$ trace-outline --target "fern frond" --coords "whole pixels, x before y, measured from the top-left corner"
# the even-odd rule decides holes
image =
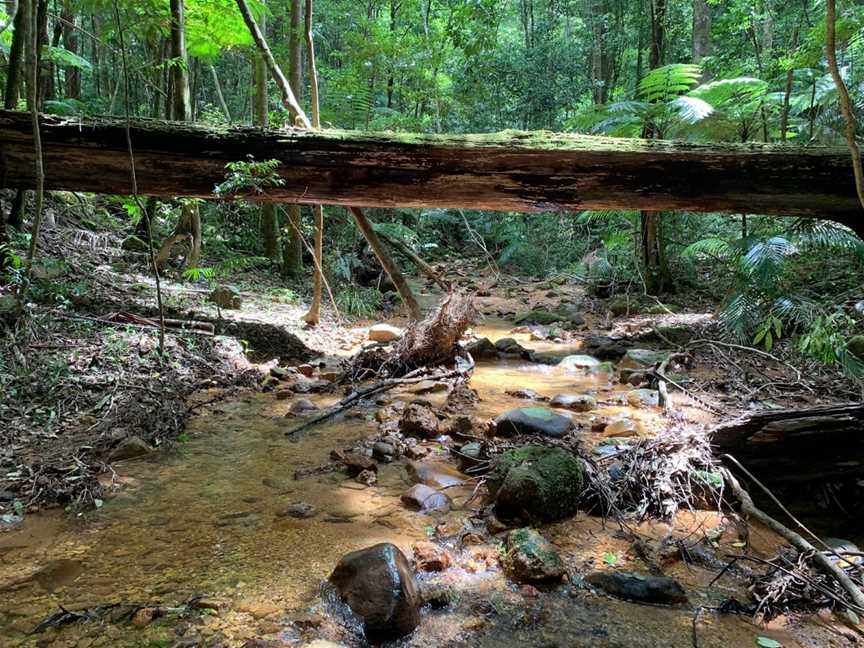
[[[659,102],[663,103],[668,102],[685,93],[691,88],[698,83],[702,73],[701,66],[692,64],[671,64],[649,71],[639,83],[639,95],[642,100],[650,103]]]
[[[719,238],[709,238],[692,243],[683,250],[682,256],[690,258],[711,257],[724,260],[736,256],[735,252],[728,242]]]

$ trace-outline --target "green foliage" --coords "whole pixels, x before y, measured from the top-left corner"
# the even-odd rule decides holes
[[[809,331],[799,339],[798,347],[802,352],[819,360],[825,364],[839,366],[847,375],[855,377],[864,377],[864,358],[860,358],[850,351],[848,344],[848,331],[854,330],[856,322],[843,312],[835,312],[826,316],[818,317],[813,323]]]
[[[41,55],[43,61],[49,61],[63,68],[74,68],[88,72],[92,71],[92,64],[87,60],[79,55],[60,47],[46,46],[42,47]]]
[[[237,161],[226,164],[227,173],[225,181],[215,187],[214,193],[223,196],[234,196],[240,194],[265,194],[268,188],[276,187],[284,185],[284,180],[279,175],[277,170],[281,163],[277,160],[256,161],[250,154],[247,161]]]
[[[373,288],[364,288],[353,285],[347,285],[336,293],[335,298],[338,308],[343,315],[354,318],[370,318],[376,315],[380,311],[382,304],[382,296],[380,292]]]

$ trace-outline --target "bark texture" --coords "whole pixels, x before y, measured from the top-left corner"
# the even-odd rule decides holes
[[[855,403],[846,405],[820,406],[802,409],[759,411],[716,426],[710,433],[712,444],[721,452],[732,454],[762,479],[774,483],[791,483],[822,479],[837,479],[864,475],[864,463],[850,459],[861,455],[864,442],[861,435],[864,428],[864,403]]]
[[[286,185],[268,189],[264,201],[380,207],[431,208],[464,208],[522,212],[573,211],[584,209],[645,209],[813,216],[842,222],[854,228],[864,223],[854,184],[837,181],[853,172],[846,148],[809,147],[805,149],[761,144],[703,144],[607,138],[568,134],[511,132],[481,135],[382,134],[333,130],[274,132],[242,127],[211,129],[191,124],[141,120],[132,122],[140,193],[150,195],[213,198],[213,186],[224,180],[226,163],[254,155],[257,160],[279,159],[279,173]],[[41,116],[47,189],[125,194],[131,191],[123,121],[108,119],[75,119]],[[0,186],[33,188],[33,140],[27,113],[0,110]]]

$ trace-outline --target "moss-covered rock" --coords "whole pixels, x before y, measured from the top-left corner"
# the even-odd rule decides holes
[[[514,324],[533,323],[543,325],[549,325],[560,321],[566,318],[560,313],[556,313],[541,309],[534,309],[518,313],[514,319]]]
[[[575,513],[584,482],[581,464],[572,454],[563,449],[540,446],[524,446],[506,452],[499,456],[487,478],[487,486],[495,502],[495,511],[499,519],[549,522],[562,519]]]
[[[669,356],[669,352],[634,348],[627,351],[619,364],[619,370],[647,369],[666,360]]]
[[[511,531],[507,536],[506,547],[507,552],[504,562],[505,568],[509,576],[519,583],[556,582],[561,580],[566,572],[565,566],[558,552],[550,542],[534,529],[528,528],[522,528]]]
[[[613,316],[617,317],[625,315],[636,315],[642,312],[642,305],[636,300],[625,297],[617,297],[609,300],[607,304],[607,308]]]
[[[145,253],[149,250],[147,243],[139,237],[133,234],[124,239],[121,245],[123,250],[134,252]]]

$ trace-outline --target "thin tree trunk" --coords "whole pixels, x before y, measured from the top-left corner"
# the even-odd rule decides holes
[[[245,0],[236,0],[237,4],[261,54],[264,58],[271,75],[276,81],[282,95],[283,103],[288,110],[296,115],[302,126],[310,128],[311,124],[293,92],[290,84],[277,63],[262,33],[253,17]]]
[[[269,123],[269,110],[267,86],[269,77],[266,62],[259,51],[256,53],[254,69],[255,77],[255,83],[254,120],[255,124],[263,128],[267,127]],[[261,206],[261,232],[264,251],[266,256],[276,262],[280,257],[279,243],[279,229],[276,205],[272,203],[266,203]],[[266,31],[266,19],[262,18],[261,29]]]
[[[317,325],[320,320],[320,309],[322,298],[323,268],[323,243],[324,215],[323,206],[316,204],[313,208],[315,235],[313,256],[314,266],[313,295],[309,310],[302,319],[311,325]],[[307,56],[307,65],[310,84],[310,103],[312,118],[312,126],[316,129],[320,129],[320,109],[316,59],[312,29],[312,19],[313,9],[312,0],[306,0],[304,21]]]
[[[402,241],[396,238],[381,232],[379,236],[409,260],[417,266],[418,270],[424,274],[444,290],[449,291],[451,287],[435,270],[418,255],[411,250],[409,246]]]
[[[188,69],[188,59],[185,42],[185,15],[184,0],[171,0],[171,57],[174,63],[171,69],[170,119],[178,121],[191,121],[192,116]],[[201,242],[201,226],[200,211],[197,202],[182,202],[181,212],[173,233],[164,241],[156,258],[157,270],[162,270],[170,258],[173,246],[180,241],[188,241],[189,249],[184,262],[184,267],[191,268],[198,267],[200,262]]]
[[[19,98],[23,66],[26,28],[25,27],[25,12],[21,8],[15,16],[11,47],[10,48],[4,97],[4,108],[8,110],[14,110],[17,106]]]
[[[836,53],[836,15],[835,0],[826,0],[826,51],[829,68],[837,90],[840,108],[846,123],[845,136],[852,160],[855,185],[858,197],[864,209],[864,172],[859,148],[855,138],[856,128],[856,120],[851,108],[850,98],[845,84],[840,74]]]
[[[662,232],[661,213],[652,211],[641,211],[640,216],[641,244],[641,260],[644,268],[645,291],[650,294],[660,294],[671,285]],[[662,66],[666,31],[666,0],[649,0],[651,25],[651,39],[649,61],[649,70]],[[647,126],[643,131],[643,137],[654,138],[659,135]]]
[[[36,254],[43,214],[44,186],[45,177],[43,163],[41,143],[41,131],[39,121],[39,69],[38,65],[39,37],[39,16],[35,6],[37,0],[24,0],[22,10],[26,12],[24,21],[27,47],[26,56],[29,76],[28,81],[28,105],[31,117],[33,133],[36,184],[35,191],[35,206],[32,221],[31,236],[24,271],[24,277],[19,294],[19,310],[23,310],[31,282],[33,261]]]
[[[702,62],[704,58],[710,55],[712,50],[711,31],[712,22],[711,13],[711,8],[707,0],[693,0],[692,8],[693,12],[692,37],[692,61],[698,64]],[[701,80],[704,83],[708,78],[707,72],[703,69]]]
[[[289,204],[286,208],[286,215],[288,222],[284,228],[282,234],[283,274],[289,277],[299,277],[303,271],[302,257],[303,247],[300,232],[302,218],[301,207],[296,204]],[[303,22],[302,9],[300,0],[291,0],[291,8],[289,42],[289,57],[288,78],[292,92],[298,103],[302,100],[302,35],[301,31]],[[291,116],[295,123],[303,124],[297,111],[292,111]]]
[[[213,80],[215,90],[217,97],[226,119],[229,124],[232,123],[232,117],[224,96],[222,89],[215,66],[211,64],[208,66]]]
[[[790,67],[787,71],[786,75],[785,88],[781,115],[780,136],[781,141],[787,141],[787,136],[790,107],[790,101],[793,88],[794,68]],[[797,48],[799,30],[797,26],[793,32],[792,41],[792,50]]]
[[[421,319],[421,311],[418,303],[410,287],[375,231],[371,223],[360,209],[355,207],[349,207],[357,225],[369,244],[373,252],[392,281],[408,311],[409,318],[414,321]]]
[[[66,10],[61,19],[63,35],[63,44],[65,49],[74,54],[78,54],[78,37],[75,22],[75,16],[72,12],[70,3],[66,2],[65,6]],[[81,90],[81,77],[80,70],[75,67],[66,67],[64,72],[65,76],[65,80],[64,95],[66,98],[79,99]]]

